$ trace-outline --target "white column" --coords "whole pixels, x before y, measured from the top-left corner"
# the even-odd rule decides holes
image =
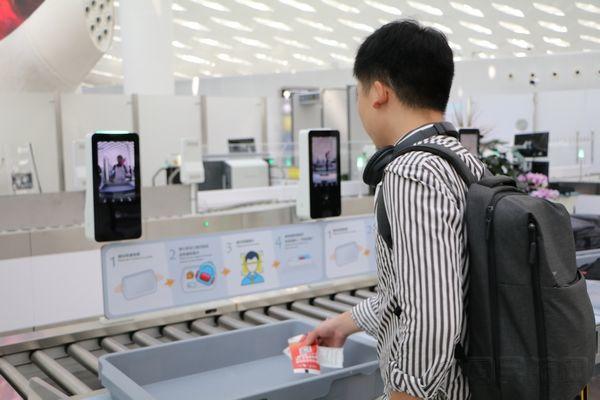
[[[174,94],[174,65],[172,46],[172,13],[171,8],[172,0],[121,0],[118,9],[122,38],[122,51],[124,78],[124,91],[128,94]]]

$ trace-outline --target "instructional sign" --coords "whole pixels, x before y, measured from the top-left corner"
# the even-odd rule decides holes
[[[146,312],[301,285],[341,277],[375,272],[375,240],[374,219],[369,217],[339,219],[334,222],[310,222],[267,229],[247,230],[160,241],[129,244],[110,244],[102,248],[102,264],[104,311],[106,318],[118,318]]]

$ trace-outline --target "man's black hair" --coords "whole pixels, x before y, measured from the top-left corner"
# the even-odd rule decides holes
[[[453,53],[444,34],[432,28],[425,27],[413,20],[402,20],[386,24],[367,37],[358,50],[354,65],[354,75],[367,89],[376,79],[390,86],[394,91],[399,100],[410,107],[431,109],[444,112],[447,106],[454,73]]]

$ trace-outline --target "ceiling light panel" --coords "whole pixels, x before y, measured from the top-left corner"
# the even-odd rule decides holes
[[[351,28],[369,33],[371,33],[375,31],[375,30],[376,29],[369,25],[363,23],[341,18],[337,18],[339,19],[337,21],[341,24]]]
[[[265,49],[271,49],[271,46],[259,40],[240,36],[234,36],[233,39],[245,45],[258,48]]]
[[[222,26],[228,27],[228,28],[240,31],[251,32],[253,31],[253,29],[237,21],[233,20],[225,19],[212,16],[214,17],[210,17],[210,18],[213,22]]]
[[[506,21],[499,21],[498,24],[502,27],[508,30],[518,34],[522,34],[529,35],[530,33],[529,29],[526,28],[521,25]]]
[[[211,62],[203,58],[188,54],[177,54],[176,57],[182,60],[192,63],[202,65],[215,65]]]
[[[310,20],[298,17],[294,20],[302,24],[321,31],[328,32],[333,32],[334,30],[333,28],[320,22]]]
[[[283,4],[297,9],[301,11],[314,13],[316,10],[314,7],[309,4],[296,0],[279,0],[279,2]]]
[[[273,39],[278,42],[287,46],[293,47],[299,49],[310,49],[310,46],[293,39],[289,39],[277,36],[274,36]]]
[[[582,40],[598,44],[600,44],[600,37],[589,35],[581,35],[579,36]]]
[[[316,35],[313,39],[321,44],[332,47],[344,49],[348,49],[348,45],[346,43],[340,42],[336,40],[322,37]]]
[[[431,27],[440,31],[447,35],[451,35],[453,32],[451,28],[447,26],[437,22],[427,21],[423,20],[419,22],[426,26]]]
[[[546,43],[554,45],[558,47],[563,47],[563,48],[571,46],[570,45],[570,43],[563,39],[554,37],[550,37],[544,36],[543,39]]]
[[[199,31],[210,31],[210,29],[203,25],[195,21],[193,21],[182,19],[176,18],[172,21],[176,24],[187,28],[192,30]]]
[[[354,59],[354,58],[346,56],[342,54],[334,53],[330,53],[330,57],[331,57],[336,60],[345,62],[349,64],[353,64],[355,60]]]
[[[600,6],[589,3],[581,2],[575,2],[576,7],[582,10],[587,12],[596,14],[600,14]]]
[[[498,48],[498,46],[494,43],[490,41],[476,38],[473,38],[469,37],[468,40],[469,42],[478,46],[493,50],[499,49]]]
[[[600,23],[595,21],[580,19],[578,19],[578,23],[584,27],[593,29],[600,30]]]
[[[492,6],[498,11],[511,16],[516,17],[522,18],[526,15],[519,9],[505,4],[492,2]]]
[[[396,16],[400,16],[402,15],[402,11],[396,7],[393,6],[388,4],[373,0],[364,0],[365,4],[371,7],[389,14]]]
[[[451,41],[448,41],[448,44],[451,49],[456,51],[460,51],[462,50],[462,46],[458,44]]]
[[[529,42],[522,39],[513,38],[509,38],[508,37],[507,42],[517,47],[524,49],[531,49],[535,46],[533,44]]]
[[[488,35],[492,35],[492,31],[490,28],[474,23],[466,21],[459,21],[459,24],[466,28],[476,32]]]
[[[519,58],[526,57],[527,55],[527,53],[523,52],[514,52],[513,54],[514,56]]]
[[[230,12],[229,8],[228,8],[220,3],[215,1],[203,0],[190,0],[191,2],[202,6],[213,10],[224,12]]]
[[[230,55],[225,53],[219,53],[217,56],[218,59],[226,62],[236,64],[248,66],[252,66],[252,63],[246,60],[236,57]]]
[[[538,10],[551,15],[558,16],[564,16],[565,14],[560,8],[550,5],[543,3],[534,2],[533,5]]]
[[[122,58],[117,57],[107,53],[106,52],[103,56],[103,58],[109,60],[117,62],[122,62]]]
[[[180,72],[175,72],[174,71],[173,76],[176,77],[184,79],[192,79],[192,76],[185,74],[184,74]]]
[[[298,53],[294,53],[293,56],[297,60],[312,64],[319,66],[325,66],[326,64],[324,61],[315,57],[310,56],[303,54]]]
[[[93,74],[104,77],[111,78],[123,79],[123,76],[95,69],[92,69],[90,72]]]
[[[409,6],[415,9],[426,13],[429,14],[437,16],[442,16],[444,12],[440,9],[431,5],[422,2],[410,0],[408,0],[407,3]]]
[[[560,33],[565,33],[569,30],[566,26],[547,21],[540,20],[538,23],[541,27]]]
[[[289,32],[293,30],[290,26],[283,22],[275,20],[259,17],[255,17],[252,19],[258,23],[273,29]]]
[[[172,11],[180,12],[184,12],[188,10],[179,4],[177,3],[172,3],[171,10],[172,8]]]
[[[250,0],[235,0],[236,2],[237,3],[253,9],[259,11],[268,12],[272,12],[273,10],[271,7],[264,3],[258,1]]]
[[[181,49],[190,49],[191,47],[181,42],[174,40],[176,41],[172,41],[172,46]]]
[[[217,48],[226,49],[232,49],[232,46],[220,42],[214,39],[210,38],[204,38],[194,37],[193,40],[204,45],[205,45]]]
[[[263,53],[255,53],[254,55],[257,59],[282,66],[288,66],[289,62],[287,60],[277,59]]]
[[[359,14],[361,10],[357,8],[346,3],[335,0],[321,0],[321,2],[338,10],[343,12],[355,14]]]
[[[452,1],[450,1],[450,5],[455,9],[468,15],[477,17],[482,18],[484,17],[484,13],[481,10],[470,5],[469,4]]]

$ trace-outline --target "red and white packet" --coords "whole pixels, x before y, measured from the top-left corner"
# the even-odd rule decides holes
[[[321,346],[314,344],[310,346],[306,346],[304,342],[306,335],[299,335],[288,339],[288,344],[290,346],[283,351],[291,360],[294,373],[302,373],[319,374],[321,371],[321,367],[330,368],[343,368],[343,348],[332,348]]]
[[[316,343],[308,346],[305,342],[306,335],[301,335],[289,339],[288,342],[293,371],[295,373],[321,374],[321,368],[318,359],[318,347]]]

